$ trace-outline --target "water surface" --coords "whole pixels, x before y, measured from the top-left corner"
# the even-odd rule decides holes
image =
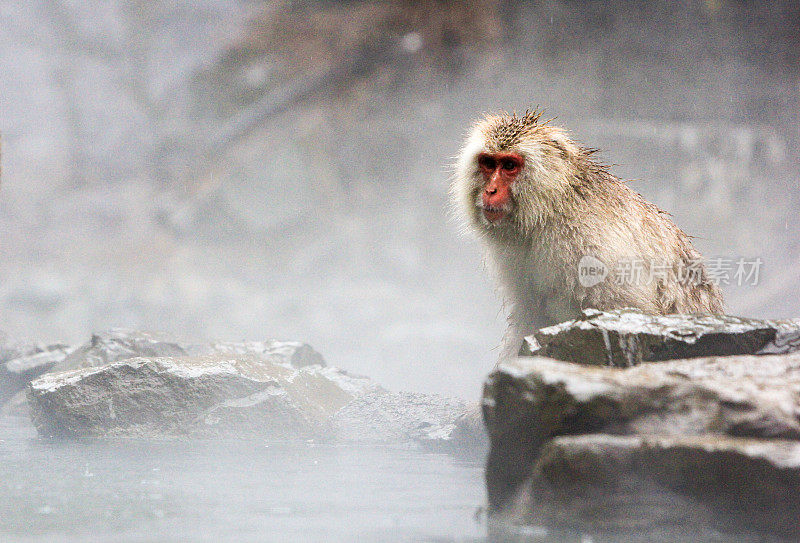
[[[485,501],[481,461],[459,459],[447,454],[392,447],[335,446],[315,443],[281,444],[258,442],[199,443],[195,442],[50,442],[38,439],[34,430],[17,418],[0,419],[0,540],[16,542],[114,541],[118,542],[209,541],[482,541],[486,530],[478,510]]]

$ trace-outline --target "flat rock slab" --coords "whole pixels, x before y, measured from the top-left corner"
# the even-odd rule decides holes
[[[730,316],[692,315],[652,315],[625,309],[605,312],[586,310],[581,318],[538,330],[524,342],[520,355],[538,355],[585,364],[625,367],[644,362],[696,357],[753,354],[787,353],[800,348],[800,322],[748,319]]]
[[[500,364],[487,380],[484,391],[484,416],[491,443],[487,474],[490,506],[501,506],[526,476],[545,443],[556,436],[596,433],[623,435],[654,434],[681,436],[712,434],[769,439],[800,440],[800,354],[786,355],[721,357],[690,359],[643,365],[625,369],[581,365],[540,357],[522,357]]]
[[[551,535],[577,541],[584,537],[596,542],[607,541],[797,541],[800,536],[800,442],[774,440],[770,441],[714,436],[677,437],[673,436],[614,436],[598,434],[555,438],[545,446],[521,489],[501,514],[493,518],[493,530],[511,535],[522,532],[513,525],[546,526]]]

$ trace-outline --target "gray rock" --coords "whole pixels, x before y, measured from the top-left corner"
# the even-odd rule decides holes
[[[65,345],[54,345],[46,347],[38,344],[31,344],[0,351],[10,359],[0,366],[0,400],[9,400],[4,407],[4,413],[25,416],[28,412],[26,394],[20,394],[31,380],[45,373],[99,366],[111,362],[139,356],[178,356],[186,353],[183,347],[156,334],[123,329],[113,329],[108,331],[93,334],[89,342],[77,348],[72,348]]]
[[[444,396],[404,392],[392,393],[380,388],[375,388],[366,393],[357,397],[335,415],[334,420],[338,436],[342,439],[352,441],[387,441],[394,442],[415,441],[432,446],[443,446],[451,442],[456,420],[466,411],[466,404],[461,400]]]
[[[770,441],[714,436],[677,437],[673,436],[613,436],[596,434],[555,438],[544,446],[526,481],[501,514],[492,516],[492,531],[506,536],[521,532],[513,526],[546,526],[552,539],[580,540],[582,536],[596,542],[713,541],[797,541],[800,536],[800,500],[800,443],[777,440]]]
[[[284,364],[269,362],[254,354],[218,354],[179,357],[129,358],[100,366],[44,375],[30,384],[28,396],[32,420],[42,436],[67,437],[167,437],[182,436],[251,437],[268,439],[319,438],[331,434],[330,418],[357,395],[375,386],[366,379],[353,377],[334,369],[314,366],[298,369]]]
[[[5,407],[6,414],[30,414],[41,435],[63,437],[172,437],[177,436],[285,439],[336,439],[342,441],[377,441],[387,443],[412,443],[435,449],[454,450],[472,455],[481,450],[475,443],[488,447],[479,416],[465,417],[466,405],[458,399],[435,395],[389,392],[364,377],[356,377],[326,365],[322,355],[305,343],[273,340],[183,345],[157,334],[117,329],[92,335],[92,339],[57,363],[51,372],[34,382],[25,396],[16,395]]]
[[[350,375],[338,369],[304,362],[315,359],[305,350],[304,357],[292,364],[293,354],[304,353],[303,344],[249,344],[214,346],[212,354],[175,357],[129,358],[94,367],[47,374],[32,382],[27,393],[31,417],[41,436],[53,437],[170,438],[178,436],[279,440],[304,439],[411,444],[440,449],[449,447],[472,452],[469,432],[463,429],[453,437],[457,419],[467,410],[463,401],[445,396],[389,392],[366,378]]]
[[[16,345],[5,345],[0,351],[0,404],[2,404],[24,389],[30,381],[50,370],[57,364],[63,361],[71,351],[67,345],[57,344],[45,346],[38,344],[18,344]]]
[[[489,440],[484,424],[481,405],[475,404],[469,406],[467,410],[460,415],[454,422],[452,430],[447,437],[451,446],[449,450],[455,453],[464,452],[471,457],[480,457],[485,458],[489,451]]]
[[[97,367],[108,363],[135,357],[177,357],[187,355],[209,355],[217,353],[227,355],[250,354],[275,363],[287,363],[298,368],[311,365],[325,366],[323,356],[307,344],[299,342],[270,340],[266,341],[218,342],[206,344],[181,344],[158,333],[124,329],[113,329],[108,331],[93,334],[89,342],[79,347],[66,359],[55,367],[52,371],[62,371],[88,367]]]
[[[758,354],[786,354],[800,350],[800,319],[791,319],[793,320],[773,321],[776,325],[777,329],[775,338],[759,350]]]
[[[524,478],[546,442],[556,436],[593,433],[604,433],[620,435],[657,434],[678,436],[712,434],[772,439],[800,439],[800,354],[786,355],[721,357],[690,359],[643,365],[625,369],[581,365],[539,357],[521,357],[499,365],[486,382],[484,393],[484,415],[491,443],[487,474],[490,505],[495,508],[505,502]]]
[[[60,344],[45,346],[41,351],[8,360],[4,365],[5,370],[10,374],[16,375],[27,382],[51,370],[66,358],[74,349],[68,346]]]
[[[47,351],[41,346],[32,346],[30,355],[12,361],[17,367],[22,368],[35,362],[41,362],[35,374],[27,374],[24,379],[6,380],[14,384],[13,388],[9,387],[4,399],[9,399],[4,412],[25,416],[28,412],[27,396],[18,394],[32,379],[48,371],[56,372],[102,366],[109,363],[139,357],[178,357],[186,355],[235,355],[242,354],[253,355],[270,362],[289,364],[297,368],[313,365],[325,366],[325,362],[321,355],[310,346],[300,342],[270,340],[262,342],[219,342],[207,344],[188,345],[180,344],[158,333],[117,328],[93,334],[89,342],[75,349],[68,349],[64,346],[53,346]],[[3,391],[3,373],[0,365],[0,399]],[[61,356],[55,356],[54,347],[60,348]]]
[[[219,342],[190,346],[185,349],[190,354],[210,354],[214,353],[235,354],[255,354],[264,359],[277,363],[285,363],[297,368],[315,365],[326,366],[323,356],[309,345],[301,342],[293,341],[268,340],[268,341]]]
[[[187,354],[186,349],[178,344],[156,333],[146,332],[118,328],[93,334],[89,342],[77,348],[66,358],[55,366],[51,371],[62,371],[94,367],[113,362],[136,357],[168,357],[181,356]]]
[[[46,350],[46,348],[42,343],[26,342],[13,342],[9,341],[4,334],[0,333],[0,364],[3,365],[8,361],[17,358],[31,355]]]
[[[607,311],[586,310],[581,318],[538,330],[524,342],[520,355],[540,355],[562,360],[594,365],[629,366],[643,362],[709,356],[786,353],[800,347],[797,335],[800,331],[800,322],[747,319],[729,316],[691,315],[649,315],[630,309]]]

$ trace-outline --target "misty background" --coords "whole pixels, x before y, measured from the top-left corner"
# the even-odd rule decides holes
[[[253,2],[232,0],[82,2],[75,0],[31,0],[0,3],[0,129],[3,144],[0,202],[0,329],[11,338],[83,343],[91,332],[116,327],[161,331],[185,340],[295,339],[310,342],[332,365],[367,375],[390,388],[455,394],[477,400],[481,382],[494,363],[505,317],[475,242],[462,234],[448,207],[449,166],[471,121],[485,112],[541,107],[581,143],[601,149],[600,157],[644,196],[672,214],[706,257],[763,259],[758,285],[723,285],[730,314],[764,317],[800,317],[799,173],[800,119],[800,4],[792,2],[689,1],[685,2],[501,1],[340,1]]]

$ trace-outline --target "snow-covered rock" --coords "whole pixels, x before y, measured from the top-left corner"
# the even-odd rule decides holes
[[[667,360],[690,357],[786,353],[800,349],[800,320],[786,320],[782,321],[750,319],[724,315],[650,315],[631,309],[616,310],[603,312],[590,309],[581,318],[537,330],[525,340],[520,354],[524,356],[538,355],[585,364],[620,366],[630,366],[643,362]]]

